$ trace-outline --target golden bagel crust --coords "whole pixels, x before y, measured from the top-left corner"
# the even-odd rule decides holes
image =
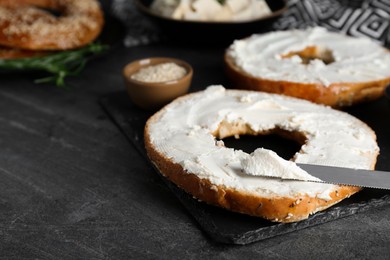
[[[292,197],[274,196],[276,197],[264,197],[244,191],[237,190],[230,187],[212,184],[209,180],[200,178],[194,173],[190,173],[184,170],[180,164],[175,163],[157,150],[152,143],[149,128],[154,122],[158,121],[165,111],[165,107],[148,119],[144,132],[144,138],[147,154],[151,161],[161,173],[165,177],[182,189],[195,197],[209,204],[221,207],[236,212],[264,218],[276,222],[294,222],[306,219],[312,214],[324,210],[361,190],[362,189],[358,187],[339,185],[330,195],[331,199],[326,201],[315,197],[311,197],[307,195]],[[243,125],[221,125],[219,129],[213,135],[219,138],[222,138],[239,134],[255,134]],[[278,129],[274,129],[272,132],[301,143],[306,139],[304,133],[294,132],[290,132]],[[376,158],[371,165],[371,169],[374,169],[376,162]],[[256,134],[270,134],[270,131]],[[190,94],[183,98],[191,97]],[[378,153],[376,153],[375,158],[377,157]],[[375,136],[375,132],[371,133]]]
[[[81,47],[95,40],[102,30],[104,19],[101,8],[96,0],[4,0],[0,0],[0,45],[21,49],[36,50],[61,50],[77,48]],[[60,12],[59,18],[42,9],[43,8],[51,9]]]
[[[317,103],[331,106],[337,108],[351,106],[360,103],[374,100],[382,96],[387,85],[390,84],[390,77],[375,81],[356,83],[334,83],[329,86],[326,86],[322,84],[289,82],[287,81],[276,81],[258,77],[255,77],[247,73],[235,65],[234,61],[226,50],[224,57],[225,68],[226,74],[233,84],[233,88],[238,88],[280,94],[308,100]]]
[[[12,48],[1,46],[0,47],[0,59],[17,59],[24,58],[39,57],[44,56],[50,53],[51,52],[39,51],[35,51],[19,49]]]

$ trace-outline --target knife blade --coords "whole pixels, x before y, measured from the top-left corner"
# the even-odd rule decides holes
[[[390,189],[390,172],[385,171],[371,170],[356,169],[340,167],[318,165],[306,164],[297,163],[298,166],[307,172],[311,175],[316,177],[320,179],[325,183],[346,185],[363,187],[381,189]]]

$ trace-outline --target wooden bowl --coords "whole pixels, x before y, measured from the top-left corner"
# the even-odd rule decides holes
[[[150,110],[155,110],[160,108],[174,99],[187,93],[191,83],[193,72],[192,67],[186,62],[178,59],[163,57],[154,57],[134,61],[125,66],[123,70],[123,74],[128,94],[133,103],[143,109]],[[130,77],[135,73],[136,73],[141,69],[150,66],[165,63],[172,62],[186,69],[186,75],[180,79],[161,82],[146,82],[133,79]]]
[[[285,0],[266,0],[266,1],[272,12],[271,14],[263,17],[244,21],[220,21],[197,21],[179,20],[162,16],[151,11],[149,7],[153,0],[135,0],[135,4],[138,10],[152,21],[158,27],[162,30],[164,36],[167,36],[168,39],[177,43],[182,43],[196,45],[201,44],[214,45],[218,45],[231,43],[235,39],[242,38],[250,35],[254,33],[262,33],[272,30],[272,25],[287,9],[287,5]]]

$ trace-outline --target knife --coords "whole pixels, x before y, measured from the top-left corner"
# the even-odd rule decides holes
[[[390,189],[390,172],[386,171],[368,170],[347,168],[341,167],[327,166],[297,163],[298,166],[307,172],[311,175],[316,177],[320,179],[325,183],[346,185],[381,189]]]

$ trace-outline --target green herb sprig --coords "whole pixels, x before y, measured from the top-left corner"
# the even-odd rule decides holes
[[[65,78],[68,76],[74,76],[79,74],[83,69],[91,56],[105,51],[110,47],[99,43],[92,43],[79,49],[60,52],[41,57],[24,58],[16,59],[0,59],[0,69],[3,69],[11,71],[25,71],[30,70],[45,71],[51,74],[51,76],[35,80],[34,83],[47,83],[54,82],[59,87],[65,87]]]
[[[217,2],[218,2],[222,5],[224,5],[226,1],[227,0],[217,0]]]

